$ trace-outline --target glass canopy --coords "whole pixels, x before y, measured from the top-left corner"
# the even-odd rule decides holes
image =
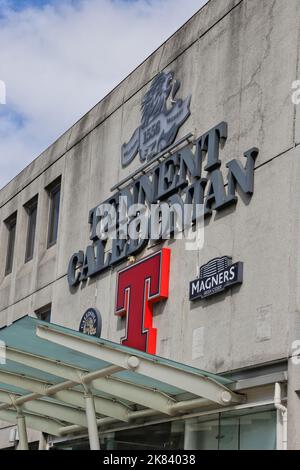
[[[240,403],[244,398],[231,390],[233,382],[227,378],[159,357],[150,355],[106,340],[96,338],[56,325],[43,322],[31,317],[25,317],[0,330],[0,340],[3,346],[4,357],[0,366],[0,419],[18,424],[26,449],[26,425],[30,428],[57,436],[72,435],[88,428],[91,448],[98,448],[96,433],[98,426],[104,427],[118,421],[127,422],[158,415],[173,415],[213,405],[221,408],[230,404]]]

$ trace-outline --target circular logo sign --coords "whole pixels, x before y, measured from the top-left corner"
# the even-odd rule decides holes
[[[86,334],[90,336],[100,337],[101,336],[102,324],[102,320],[100,312],[97,309],[91,308],[84,313],[79,326],[79,332]]]

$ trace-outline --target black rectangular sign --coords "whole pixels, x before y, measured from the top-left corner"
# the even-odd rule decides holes
[[[190,283],[190,291],[189,295],[190,301],[194,301],[198,299],[202,299],[213,295],[223,291],[228,288],[236,284],[241,284],[243,281],[243,262],[237,262],[214,274],[209,276],[201,277],[195,280]]]

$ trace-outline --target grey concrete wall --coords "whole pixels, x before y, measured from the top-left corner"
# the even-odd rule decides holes
[[[169,243],[172,250],[169,300],[155,308],[154,326],[158,328],[158,354],[214,372],[223,372],[288,357],[292,340],[300,338],[299,307],[299,244],[298,237],[300,190],[299,108],[291,103],[291,85],[299,76],[299,48],[300,4],[298,0],[211,0],[204,8],[125,80],[0,192],[0,217],[2,221],[18,209],[18,221],[14,272],[5,278],[3,261],[0,273],[0,327],[26,314],[33,315],[35,310],[52,301],[52,321],[77,330],[84,309],[92,306],[100,308],[103,319],[103,337],[117,342],[124,334],[125,322],[114,316],[116,269],[97,277],[73,294],[69,292],[66,275],[69,258],[77,249],[84,249],[89,241],[88,211],[109,196],[111,187],[140,166],[138,159],[125,170],[120,167],[120,151],[122,143],[128,140],[140,122],[140,103],[152,79],[161,70],[173,70],[182,84],[180,93],[183,98],[192,93],[191,116],[181,129],[179,137],[191,132],[198,136],[223,120],[229,123],[229,136],[221,157],[223,164],[234,158],[242,158],[243,152],[254,146],[260,149],[255,172],[255,194],[250,202],[240,198],[236,208],[227,210],[207,223],[204,249],[196,254],[185,252],[183,241]],[[236,260],[245,262],[244,284],[218,297],[191,305],[188,299],[188,282],[196,277],[198,266],[217,256],[230,255]],[[49,203],[45,186],[62,174],[62,199],[58,243],[49,250],[46,245]],[[35,195],[39,194],[38,225],[35,257],[24,265],[26,217],[23,205]],[[7,241],[7,230],[2,222],[0,230],[0,252],[4,261]]]

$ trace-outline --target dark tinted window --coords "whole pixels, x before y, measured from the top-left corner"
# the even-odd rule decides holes
[[[27,236],[26,245],[25,262],[27,262],[33,258],[34,253],[35,241],[36,227],[37,215],[38,199],[36,196],[33,200],[28,203],[25,207],[28,214]]]
[[[36,311],[35,313],[38,319],[49,323],[51,322],[51,304],[49,304],[45,306]]]
[[[12,272],[14,256],[15,242],[16,233],[17,213],[15,213],[15,214],[5,221],[8,231],[8,237],[7,250],[6,261],[5,274],[7,275],[11,273]]]
[[[50,201],[49,223],[48,230],[48,245],[47,243],[48,248],[52,246],[56,243],[57,239],[58,229],[59,218],[60,202],[61,184],[60,179],[56,182],[47,189],[49,195]]]

